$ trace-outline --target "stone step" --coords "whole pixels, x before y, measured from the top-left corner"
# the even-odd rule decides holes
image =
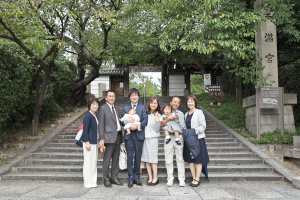
[[[84,166],[80,165],[27,165],[23,164],[12,168],[12,172],[82,172]],[[214,172],[220,172],[218,173],[227,172],[252,172],[269,171],[273,171],[273,168],[266,165],[259,165],[208,165],[208,171],[209,173]],[[161,165],[158,165],[158,173],[166,173],[166,167]],[[102,172],[102,165],[98,165],[97,170],[99,173]],[[185,168],[185,172],[188,173],[190,172],[190,168],[186,164]],[[147,173],[147,169],[143,167],[142,172],[143,173]],[[175,164],[174,169],[174,171],[177,172],[177,167]],[[128,170],[124,170],[122,171],[126,171]]]
[[[38,152],[59,152],[63,153],[64,152],[68,153],[81,152],[83,151],[81,147],[42,147],[38,149]],[[249,149],[245,147],[207,147],[209,153],[210,152],[237,152],[235,151],[242,152],[249,151]],[[159,147],[158,152],[164,152],[164,148],[160,148]]]
[[[37,180],[50,181],[48,180],[57,181],[83,181],[82,172],[64,173],[66,172],[38,172],[40,173],[32,172],[22,172],[20,173],[11,173],[2,175],[1,180]],[[284,177],[271,172],[263,172],[239,172],[233,173],[229,172],[219,173],[209,173],[209,180],[212,181],[284,181]],[[125,183],[125,187],[128,180],[127,172],[119,172],[118,177],[119,181]],[[165,183],[167,180],[167,174],[165,173],[159,175],[159,179],[161,183]],[[148,180],[148,175],[143,173],[140,177],[140,181],[145,184]],[[186,174],[186,186],[188,186],[188,183],[192,181],[192,174]],[[98,172],[98,184],[103,184],[102,174]],[[201,182],[207,181],[202,173],[201,175]],[[174,173],[174,178],[175,176],[174,182],[177,183],[178,181],[177,177],[177,173]]]
[[[38,152],[36,153],[31,153],[31,157],[42,158],[49,158],[68,159],[83,159],[83,154],[82,152],[72,153],[50,152],[52,153],[46,152]],[[254,157],[256,156],[254,153],[250,152],[209,152],[209,158],[225,158],[236,157],[234,158],[243,157]],[[158,158],[164,159],[165,157],[165,153],[159,152],[158,154]],[[174,155],[175,157],[175,152]]]
[[[28,164],[49,165],[82,165],[83,163],[83,159],[67,159],[47,158],[29,158],[24,160],[24,164]],[[262,164],[263,160],[259,158],[250,157],[248,158],[236,158],[232,157],[234,158],[210,158],[210,165],[230,165],[228,164],[235,165],[258,164]],[[158,158],[158,165],[165,165],[165,159],[160,158],[159,160]],[[97,162],[98,164],[102,164],[103,160],[99,158]],[[174,158],[173,161],[174,165],[176,165],[176,161]]]
[[[206,146],[209,147],[240,147],[245,146],[240,142],[216,142],[212,143],[206,142]],[[56,143],[50,142],[45,144],[45,147],[76,147],[78,146],[74,144],[74,139],[72,143]],[[159,143],[158,146],[159,148],[163,148],[164,147],[164,143]]]
[[[235,138],[207,138],[204,140],[208,143],[219,142],[235,142],[238,140]],[[49,141],[52,143],[74,143],[74,139],[53,139]],[[162,139],[160,140],[158,141],[162,143],[165,141]]]
[[[226,138],[230,137],[228,138],[233,138],[232,135],[223,133],[224,134],[211,133],[210,134],[206,134],[206,138]],[[54,138],[56,139],[73,139],[73,141],[76,136],[75,132],[74,134],[64,135],[59,135]],[[161,135],[160,138],[160,139],[164,140],[165,139],[165,135]]]
[[[66,132],[70,132],[68,133],[73,132],[77,132],[79,127],[82,125],[80,123],[78,126],[74,126],[74,127],[69,126],[61,131],[63,132],[61,133]],[[211,125],[212,124],[207,124],[205,132],[207,131],[216,130],[222,130],[219,126],[215,124]]]

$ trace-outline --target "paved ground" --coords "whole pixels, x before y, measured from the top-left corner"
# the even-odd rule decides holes
[[[166,183],[162,183],[156,186],[135,186],[130,189],[126,186],[114,186],[111,188],[105,188],[102,183],[98,188],[86,189],[82,187],[82,182],[31,181],[0,181],[0,199],[11,200],[9,199],[28,200],[38,200],[75,199],[109,199],[113,200],[117,199],[136,200],[154,200],[158,199],[167,200],[187,200],[191,199],[195,200],[200,199],[289,199],[300,199],[300,190],[297,189],[290,184],[283,182],[209,182],[203,181],[200,186],[196,188],[192,188],[187,185],[186,187],[179,187],[178,184],[174,184],[173,187],[166,187]]]

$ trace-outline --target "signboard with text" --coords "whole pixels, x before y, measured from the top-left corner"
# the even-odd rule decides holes
[[[162,68],[161,66],[156,66],[152,65],[148,64],[150,65],[136,66],[132,66],[128,67],[130,68],[130,73],[146,72],[161,72]]]
[[[208,87],[207,85],[208,95],[208,96],[213,97],[221,97],[219,96],[224,95],[224,91],[223,93],[221,85],[209,85]]]
[[[257,139],[260,139],[260,110],[261,108],[268,109],[276,109],[280,108],[281,110],[280,114],[281,122],[281,134],[284,134],[284,98],[283,100],[284,88],[282,87],[263,87],[256,89],[256,111],[257,117],[256,115],[257,125]]]
[[[281,108],[282,100],[282,89],[278,87],[263,87],[258,91],[260,92],[259,97],[260,95],[260,108]]]
[[[211,85],[211,78],[210,74],[204,74],[204,83],[205,93],[209,92],[208,91],[208,86]]]

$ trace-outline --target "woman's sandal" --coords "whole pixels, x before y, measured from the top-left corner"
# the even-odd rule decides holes
[[[196,184],[192,184],[192,187],[198,187],[200,184],[200,180],[198,181],[194,179],[194,181],[199,182]]]
[[[197,180],[194,179],[193,180],[189,185],[190,186],[194,187],[193,186],[194,184],[192,182]]]

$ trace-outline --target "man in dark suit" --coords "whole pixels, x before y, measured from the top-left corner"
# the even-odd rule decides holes
[[[103,162],[103,175],[104,183],[105,187],[112,187],[110,183],[123,186],[123,183],[118,182],[117,175],[118,177],[119,163],[120,145],[122,142],[122,137],[121,126],[119,121],[120,113],[119,108],[114,106],[115,98],[115,94],[112,90],[108,90],[105,97],[106,103],[100,107],[98,115],[99,117],[99,128],[100,140],[99,144],[100,148],[103,148],[105,143],[106,149],[104,153]],[[112,159],[111,174],[111,178],[109,178],[109,169],[110,159]]]
[[[143,184],[139,181],[140,175],[140,167],[143,144],[145,139],[145,127],[148,122],[148,115],[146,112],[146,106],[138,103],[139,98],[140,94],[138,90],[134,88],[129,90],[128,96],[131,102],[130,104],[123,107],[121,118],[122,117],[129,112],[128,111],[132,108],[136,110],[136,114],[140,117],[141,129],[143,130],[139,131],[137,130],[137,126],[133,126],[130,128],[131,132],[129,135],[125,129],[124,133],[125,146],[127,153],[127,160],[128,182],[128,187],[131,188],[135,184],[142,186]],[[130,117],[121,123],[123,126],[128,123],[133,123],[134,119]],[[133,167],[133,154],[135,151],[135,155],[134,170]]]

